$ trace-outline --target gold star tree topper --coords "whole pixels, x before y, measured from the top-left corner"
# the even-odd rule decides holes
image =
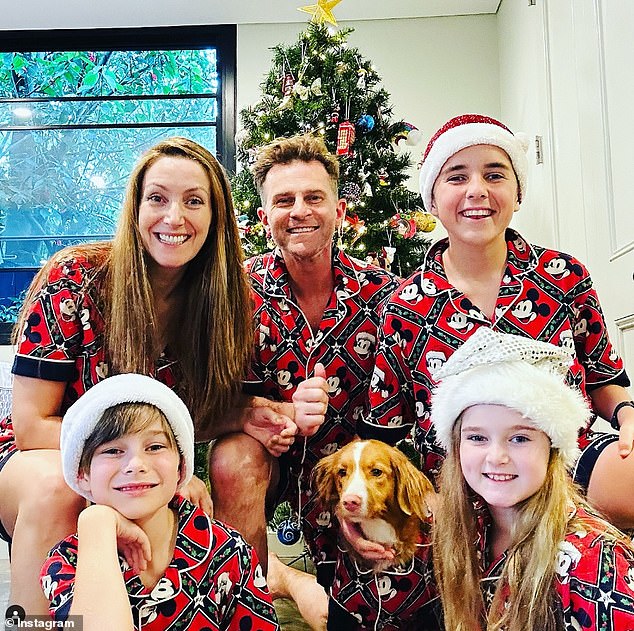
[[[333,13],[332,10],[342,0],[318,0],[317,4],[309,5],[298,8],[299,11],[305,12],[311,15],[311,22],[318,24],[323,24],[324,22],[328,22],[334,26],[338,25]]]

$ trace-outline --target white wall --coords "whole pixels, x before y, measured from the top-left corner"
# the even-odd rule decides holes
[[[529,140],[529,166],[527,194],[521,206],[521,210],[513,219],[512,226],[521,232],[528,240],[550,247],[559,247],[559,227],[554,210],[552,196],[552,156],[549,126],[545,47],[542,28],[543,12],[542,3],[533,6],[514,0],[503,0],[497,16],[501,118],[513,131],[525,133]],[[544,163],[537,166],[534,141],[536,136],[541,136],[545,155]],[[583,252],[578,252],[578,257],[583,258]]]

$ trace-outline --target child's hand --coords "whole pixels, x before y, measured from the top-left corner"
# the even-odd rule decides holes
[[[117,547],[119,551],[124,557],[129,565],[137,574],[147,569],[147,564],[151,559],[151,548],[149,540],[146,534],[139,526],[122,515],[113,509],[116,516],[116,527]]]
[[[194,475],[189,483],[180,489],[178,493],[193,504],[197,506],[211,517],[213,517],[213,503],[208,490],[204,482]]]
[[[308,437],[314,435],[325,420],[329,399],[325,368],[321,363],[317,363],[315,367],[314,376],[300,383],[292,397],[295,408],[295,423],[299,430],[300,435]]]
[[[138,573],[147,568],[147,563],[151,558],[151,548],[149,540],[144,531],[136,524],[126,518],[113,508],[105,505],[91,505],[80,514],[78,521],[78,536],[80,544],[80,555],[83,546],[99,541],[103,548],[103,542],[109,539],[114,532],[117,550],[123,555],[128,565]]]

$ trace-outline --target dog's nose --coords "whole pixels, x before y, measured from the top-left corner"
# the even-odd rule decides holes
[[[345,509],[350,512],[354,512],[358,511],[361,506],[362,500],[360,496],[355,494],[348,494],[342,497],[342,502]]]

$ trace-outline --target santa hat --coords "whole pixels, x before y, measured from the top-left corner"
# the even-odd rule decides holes
[[[464,410],[478,404],[501,405],[517,411],[532,425],[549,436],[552,446],[560,451],[566,466],[571,467],[579,456],[578,439],[580,429],[585,427],[590,417],[590,410],[580,391],[565,384],[565,377],[572,358],[568,352],[558,346],[518,336],[496,332],[486,327],[481,327],[462,345],[432,377],[440,383],[433,393],[431,417],[438,441],[446,450],[450,449],[452,432],[455,423]]]
[[[419,186],[425,210],[431,211],[433,185],[446,161],[459,151],[467,147],[477,145],[494,145],[505,151],[509,157],[518,180],[520,200],[525,195],[528,163],[526,153],[528,146],[527,138],[522,134],[515,135],[502,123],[490,117],[476,114],[466,114],[453,118],[444,124],[430,140],[423,157],[419,181]]]
[[[164,414],[173,432],[182,460],[179,488],[187,484],[193,475],[194,463],[194,432],[192,420],[187,408],[181,399],[168,387],[155,379],[139,374],[122,374],[105,379],[91,388],[76,401],[67,411],[63,418],[61,429],[60,444],[63,474],[68,485],[81,496],[89,497],[78,485],[79,465],[86,441],[93,432],[105,411],[114,406],[125,403],[145,403],[153,405]]]

